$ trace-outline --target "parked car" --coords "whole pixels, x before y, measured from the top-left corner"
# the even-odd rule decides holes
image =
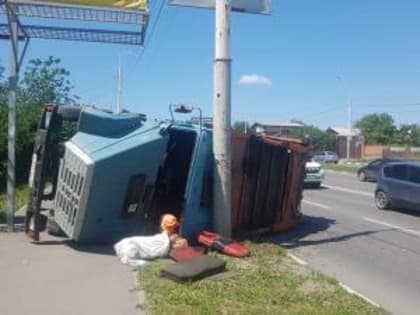
[[[357,174],[358,179],[362,182],[367,181],[377,181],[378,175],[381,168],[386,164],[391,162],[395,162],[402,161],[399,159],[385,158],[381,158],[370,162],[369,164],[363,166],[358,169]]]
[[[375,191],[375,201],[376,205],[379,209],[398,208],[405,208],[420,211],[420,162],[395,162],[386,165],[380,170],[377,185]]]
[[[335,152],[329,151],[323,151],[319,152],[315,152],[312,157],[314,161],[322,163],[338,163],[339,159],[337,154]]]
[[[305,175],[304,182],[305,186],[309,186],[313,187],[318,188],[320,187],[324,178],[324,171],[322,168],[321,164],[311,159],[310,161],[306,162],[305,167]]]

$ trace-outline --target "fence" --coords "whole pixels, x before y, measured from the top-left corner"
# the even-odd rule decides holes
[[[388,146],[378,145],[366,145],[364,148],[364,158],[369,159],[375,158],[379,158],[383,157],[383,152],[387,147]]]
[[[390,146],[392,147],[388,147],[384,148],[383,153],[383,157],[396,158],[402,158],[412,160],[420,160],[420,148],[418,147],[396,147]]]

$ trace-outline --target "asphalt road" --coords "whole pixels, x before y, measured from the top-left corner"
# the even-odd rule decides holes
[[[136,290],[136,281],[137,273],[130,268],[121,264],[115,255],[111,246],[79,246],[70,242],[43,234],[41,242],[34,244],[29,241],[22,231],[15,233],[0,233],[0,315],[23,315],[27,314],[40,315],[139,315],[145,313],[139,307],[144,301],[144,292]]]
[[[292,254],[313,268],[333,277],[393,314],[420,314],[420,213],[403,210],[382,211],[377,209],[373,199],[374,183],[361,183],[353,176],[327,172],[323,189],[305,189],[302,210],[304,217],[301,226],[288,235],[279,237],[276,241],[289,248]]]

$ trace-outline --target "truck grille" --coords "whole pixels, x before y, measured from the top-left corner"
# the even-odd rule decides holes
[[[310,167],[305,169],[306,173],[311,174],[315,173],[319,173],[320,169],[319,167]]]
[[[55,198],[55,219],[58,224],[69,237],[74,237],[75,235],[78,216],[81,206],[84,193],[84,188],[86,184],[86,176],[90,165],[84,162],[82,158],[78,155],[79,151],[75,146],[67,143],[64,157],[61,161],[60,166],[57,187],[57,192]]]

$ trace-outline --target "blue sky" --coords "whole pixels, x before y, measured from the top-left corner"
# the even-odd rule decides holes
[[[240,14],[232,14],[232,119],[253,121],[286,121],[290,119],[298,119],[325,128],[329,126],[342,126],[346,124],[346,103],[350,97],[353,104],[352,121],[369,112],[390,112],[398,123],[420,123],[420,0],[356,0],[348,1],[326,0],[319,1],[307,0],[272,1],[274,5],[272,16],[260,16]],[[214,13],[206,10],[165,6],[159,19],[152,37],[147,40],[147,48],[142,57],[138,57],[143,48],[97,44],[35,40],[31,42],[26,59],[45,58],[50,55],[61,57],[63,65],[71,71],[76,93],[85,102],[108,108],[115,107],[117,62],[118,56],[122,56],[124,71],[124,106],[131,111],[143,112],[155,117],[167,118],[169,103],[194,103],[202,108],[207,117],[212,114],[212,98],[214,35]],[[8,61],[8,45],[3,41],[0,45],[0,62],[5,66]],[[159,0],[151,0],[151,25],[154,25]],[[245,82],[262,84],[240,84],[241,77]]]

